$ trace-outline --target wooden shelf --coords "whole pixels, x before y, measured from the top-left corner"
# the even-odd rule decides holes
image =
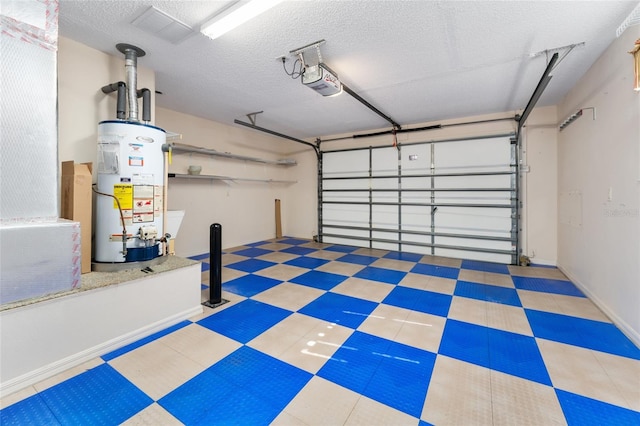
[[[288,166],[297,165],[296,161],[292,159],[287,159],[271,160],[241,155],[218,151],[214,149],[210,149],[194,146],[184,144],[174,143],[172,146],[172,150],[176,152],[180,152],[195,153],[207,155],[227,158],[245,161],[257,162],[259,163]]]

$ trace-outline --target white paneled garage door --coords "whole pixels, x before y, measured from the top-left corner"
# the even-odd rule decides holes
[[[322,152],[322,176],[320,192],[320,236],[323,242],[504,263],[517,263],[518,230],[517,147],[513,134],[471,139],[424,142],[393,147],[378,147]]]

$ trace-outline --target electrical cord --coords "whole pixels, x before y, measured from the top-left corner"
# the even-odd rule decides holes
[[[305,69],[302,62],[299,58],[294,61],[293,68],[291,72],[287,70],[285,62],[286,62],[286,58],[282,56],[282,62],[285,73],[293,79],[295,79],[299,78],[304,74],[305,70]],[[298,69],[296,72],[296,67],[298,67]]]

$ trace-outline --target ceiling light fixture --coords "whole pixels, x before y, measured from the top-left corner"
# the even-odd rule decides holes
[[[240,0],[211,19],[201,26],[200,31],[205,35],[213,40],[232,30],[276,5],[283,0]]]

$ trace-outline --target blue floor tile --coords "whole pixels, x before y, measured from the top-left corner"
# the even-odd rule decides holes
[[[198,261],[209,258],[210,254],[208,253],[203,253],[205,254],[201,254],[193,256],[188,257],[188,259],[196,260]]]
[[[378,305],[377,303],[352,297],[334,293],[325,293],[298,311],[300,313],[324,320],[354,329],[358,327]]]
[[[569,281],[540,278],[526,277],[512,276],[512,281],[517,289],[534,291],[550,293],[564,295],[582,297],[586,297],[574,284]]]
[[[374,267],[368,266],[360,271],[354,275],[354,277],[386,283],[393,284],[397,284],[406,276],[406,272]]]
[[[317,375],[415,417],[420,417],[436,357],[433,353],[356,331],[320,370]]]
[[[417,262],[421,260],[423,256],[422,254],[392,251],[388,253],[383,257],[387,259],[400,260],[412,262]]]
[[[262,245],[269,244],[272,242],[270,241],[261,241],[257,242],[248,244],[245,244],[245,246],[250,247],[257,247]]]
[[[448,319],[445,326],[438,352],[440,354],[488,368],[490,363],[489,352],[489,339],[488,328],[455,320]]]
[[[295,246],[282,250],[281,251],[281,252],[290,253],[288,254],[306,255],[313,252],[317,251],[317,249],[307,248],[305,247]]]
[[[40,395],[60,424],[65,425],[109,425],[121,423],[153,403],[152,399],[126,379],[112,367],[105,363],[61,383],[40,393]]]
[[[501,287],[462,281],[458,281],[455,288],[454,295],[490,302],[510,305],[520,307],[522,306],[517,292],[515,289]]]
[[[205,290],[209,288],[209,286],[203,283],[201,283],[201,290]]]
[[[169,412],[185,424],[223,424],[254,425],[271,423],[311,378],[311,374],[248,347],[244,346],[165,396],[157,402]]]
[[[276,263],[266,261],[258,259],[249,259],[228,265],[226,267],[251,273],[276,265]]]
[[[233,254],[252,258],[268,254],[273,252],[272,250],[268,250],[254,247],[237,251],[236,250]]]
[[[459,269],[457,268],[448,267],[435,265],[418,263],[411,270],[412,273],[416,273],[420,274],[452,279],[457,279],[459,274]]]
[[[301,239],[291,238],[287,238],[277,241],[278,243],[294,245],[299,245],[308,243],[311,241]]]
[[[558,389],[555,389],[556,393],[567,422],[571,426],[587,426],[591,425],[596,426],[605,426],[640,425],[640,412],[634,411],[628,409],[578,395]]]
[[[246,343],[262,333],[288,316],[293,312],[250,299],[248,299],[221,311],[213,314],[197,322],[200,325],[242,343]]]
[[[319,271],[314,270],[305,273],[297,277],[290,279],[289,282],[303,285],[328,291],[348,278],[347,276]]]
[[[223,290],[246,297],[250,297],[269,289],[281,283],[282,281],[266,277],[258,276],[259,275],[250,274],[225,282],[222,286]]]
[[[438,353],[460,360],[522,378],[551,386],[551,382],[543,360],[534,338],[514,333],[449,319],[446,324]]]
[[[510,272],[507,265],[490,262],[479,261],[471,260],[463,260],[461,268],[486,272],[505,274],[510,274]]]
[[[47,405],[39,394],[36,394],[1,410],[0,411],[0,425],[6,426],[39,425],[60,425]]]
[[[640,349],[617,328],[614,324],[535,310],[525,309],[531,328],[535,336],[546,339],[621,356],[640,360]]]
[[[348,254],[335,260],[342,262],[351,263],[361,265],[368,265],[378,260],[379,259],[375,257],[353,254]]]
[[[361,247],[350,246],[338,245],[334,245],[323,249],[325,250],[338,252],[349,253],[359,249]]]
[[[527,336],[505,331],[488,328],[489,355],[490,359],[489,368],[546,385],[551,386],[552,384],[542,357],[540,353],[536,342],[533,337]]]
[[[284,264],[310,269],[314,269],[319,267],[329,262],[329,260],[312,257],[300,256],[285,262]]]
[[[202,262],[201,265],[201,272],[205,272],[210,270],[210,264],[206,262]]]
[[[185,320],[177,324],[155,333],[118,349],[113,351],[106,354],[101,357],[104,361],[109,361],[115,358],[127,353],[155,340],[171,333],[191,324],[193,322]]]
[[[393,289],[387,296],[382,303],[403,308],[440,316],[446,317],[448,313],[452,300],[452,296],[444,294],[438,293],[406,287],[398,286]]]

